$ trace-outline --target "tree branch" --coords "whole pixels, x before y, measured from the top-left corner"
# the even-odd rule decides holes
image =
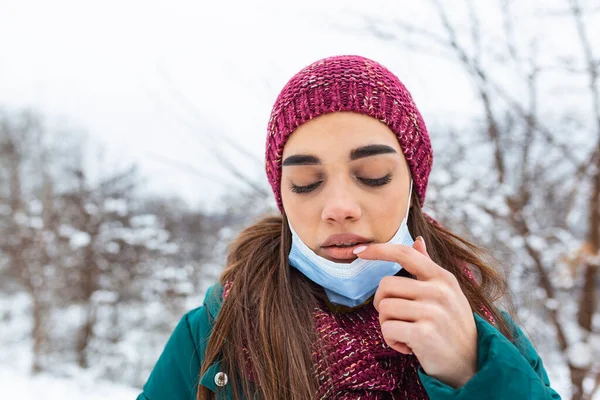
[[[582,16],[580,4],[578,0],[569,0],[570,8],[577,30],[582,47],[585,59],[588,66],[589,86],[592,101],[597,132],[597,137],[598,143],[595,149],[595,153],[600,153],[600,97],[597,85],[598,73],[596,66],[596,62],[586,30]],[[578,322],[587,332],[591,332],[593,316],[597,308],[597,300],[596,279],[598,267],[592,263],[587,263],[584,275],[584,283],[579,306]],[[592,179],[592,192],[590,197],[589,208],[590,216],[588,234],[589,243],[592,245],[592,255],[598,255],[600,251],[600,157],[596,157],[597,161],[595,167],[594,175]]]
[[[481,98],[481,86],[482,82],[490,89],[492,89],[517,115],[525,120],[528,120],[528,112],[524,106],[509,93],[498,83],[494,81],[487,75],[482,67],[478,67],[459,44],[456,33],[449,20],[439,0],[431,0],[438,7],[442,7],[440,17],[445,28],[448,32],[449,39],[446,39],[434,33],[427,30],[402,21],[394,21],[395,26],[409,33],[416,34],[444,48],[449,48],[463,65],[469,75],[476,78],[476,85],[478,92]],[[565,159],[569,160],[576,168],[582,165],[586,172],[590,164],[582,163],[577,155],[566,145],[556,141],[550,129],[546,128],[542,122],[536,119],[535,122],[535,132],[540,134],[546,141],[549,144],[560,150],[564,155]],[[389,40],[393,40],[394,36],[390,36]]]

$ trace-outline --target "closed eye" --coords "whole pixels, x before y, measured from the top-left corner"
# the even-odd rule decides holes
[[[391,180],[391,175],[389,174],[383,177],[374,179],[362,178],[356,178],[360,181],[365,184],[369,186],[377,187],[378,186],[382,186],[390,182]]]
[[[322,181],[319,181],[309,185],[303,186],[292,185],[292,192],[301,194],[304,193],[308,193],[312,191],[321,185]]]

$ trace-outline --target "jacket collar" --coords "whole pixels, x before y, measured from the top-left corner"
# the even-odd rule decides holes
[[[209,314],[210,326],[206,328],[209,330],[207,337],[210,337],[215,319],[216,320],[221,309],[223,298],[223,287],[218,283],[216,283],[207,290],[204,301],[204,305],[208,311]],[[216,384],[216,378],[218,373],[222,372],[221,358],[217,358],[200,378],[200,385],[204,386],[214,392],[221,388]],[[225,394],[225,398],[231,398],[231,383],[229,382],[224,386]]]
[[[223,299],[223,288],[218,282],[209,288],[206,293],[204,301],[204,305],[208,310],[211,317],[216,320],[221,308]]]

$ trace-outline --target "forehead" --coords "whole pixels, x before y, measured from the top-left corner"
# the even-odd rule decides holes
[[[352,149],[371,144],[383,144],[392,147],[400,154],[402,153],[397,137],[385,124],[372,117],[366,115],[350,112],[336,112],[322,115],[303,124],[292,134],[286,143],[283,153],[283,158],[297,154],[310,154],[324,156],[347,155]]]

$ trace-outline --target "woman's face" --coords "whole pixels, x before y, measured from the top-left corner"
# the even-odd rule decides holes
[[[288,139],[283,152],[281,188],[283,207],[291,225],[303,242],[317,254],[329,260],[340,262],[350,262],[357,258],[351,251],[364,242],[387,242],[393,237],[406,214],[409,196],[410,176],[407,164],[396,136],[387,126],[374,118],[360,114],[348,112],[337,112],[320,116],[300,126]]]

